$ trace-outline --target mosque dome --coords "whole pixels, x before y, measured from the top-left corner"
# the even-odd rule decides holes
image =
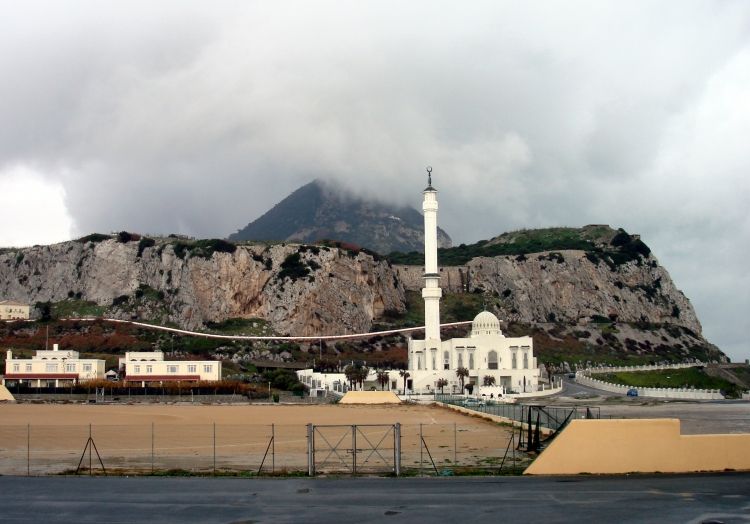
[[[484,311],[477,315],[473,321],[472,328],[472,336],[491,334],[500,334],[500,322],[496,316],[490,312]]]

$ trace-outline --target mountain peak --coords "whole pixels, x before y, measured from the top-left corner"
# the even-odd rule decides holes
[[[271,240],[308,243],[324,239],[338,240],[386,254],[392,251],[422,251],[424,244],[424,230],[423,215],[410,206],[399,206],[362,198],[347,192],[331,183],[317,179],[298,189],[259,218],[228,237],[233,241],[254,240],[267,241]],[[442,229],[438,228],[438,247],[452,247],[451,239]]]

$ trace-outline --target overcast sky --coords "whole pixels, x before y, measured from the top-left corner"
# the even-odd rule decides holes
[[[0,245],[30,245],[114,230],[224,237],[255,219],[296,188],[318,177],[337,180],[355,192],[419,206],[427,165],[432,165],[441,205],[439,224],[458,242],[472,242],[518,228],[605,223],[640,234],[694,304],[708,337],[735,360],[749,358],[750,246],[750,2],[594,2],[183,2],[0,2],[0,209],[12,213],[0,231]]]

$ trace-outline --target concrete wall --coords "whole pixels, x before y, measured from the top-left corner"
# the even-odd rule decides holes
[[[724,398],[718,390],[708,390],[681,388],[645,388],[614,384],[591,378],[577,372],[575,381],[580,384],[597,389],[614,393],[625,394],[631,389],[638,390],[638,397],[689,399],[716,400]]]
[[[596,367],[587,369],[582,372],[586,373],[598,373],[621,372],[650,371],[672,369],[681,369],[702,366],[706,366],[706,364],[699,362],[693,363],[667,364],[644,365],[638,366],[608,367]]]
[[[680,421],[675,419],[663,419],[591,420],[572,420],[525,472],[530,475],[608,474],[639,472],[685,473],[689,472],[735,470],[750,470],[750,434],[680,435]]]

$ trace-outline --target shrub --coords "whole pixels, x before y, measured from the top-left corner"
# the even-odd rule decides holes
[[[135,241],[140,240],[141,236],[135,233],[130,233],[125,231],[121,231],[117,236],[117,242],[122,243],[127,243],[131,241]]]
[[[94,233],[80,238],[76,241],[84,244],[89,242],[96,243],[111,239],[112,237],[109,235]]]
[[[136,257],[141,258],[143,251],[147,248],[155,246],[155,240],[147,237],[143,237],[140,241],[138,247],[138,251]]]
[[[118,306],[129,302],[129,296],[127,295],[122,295],[120,296],[115,298],[112,303],[112,307],[116,307]]]
[[[309,276],[310,270],[307,266],[301,259],[299,252],[287,256],[285,260],[281,265],[281,270],[278,276],[278,280],[283,280],[288,277],[293,281],[297,280],[299,278],[303,278]]]

